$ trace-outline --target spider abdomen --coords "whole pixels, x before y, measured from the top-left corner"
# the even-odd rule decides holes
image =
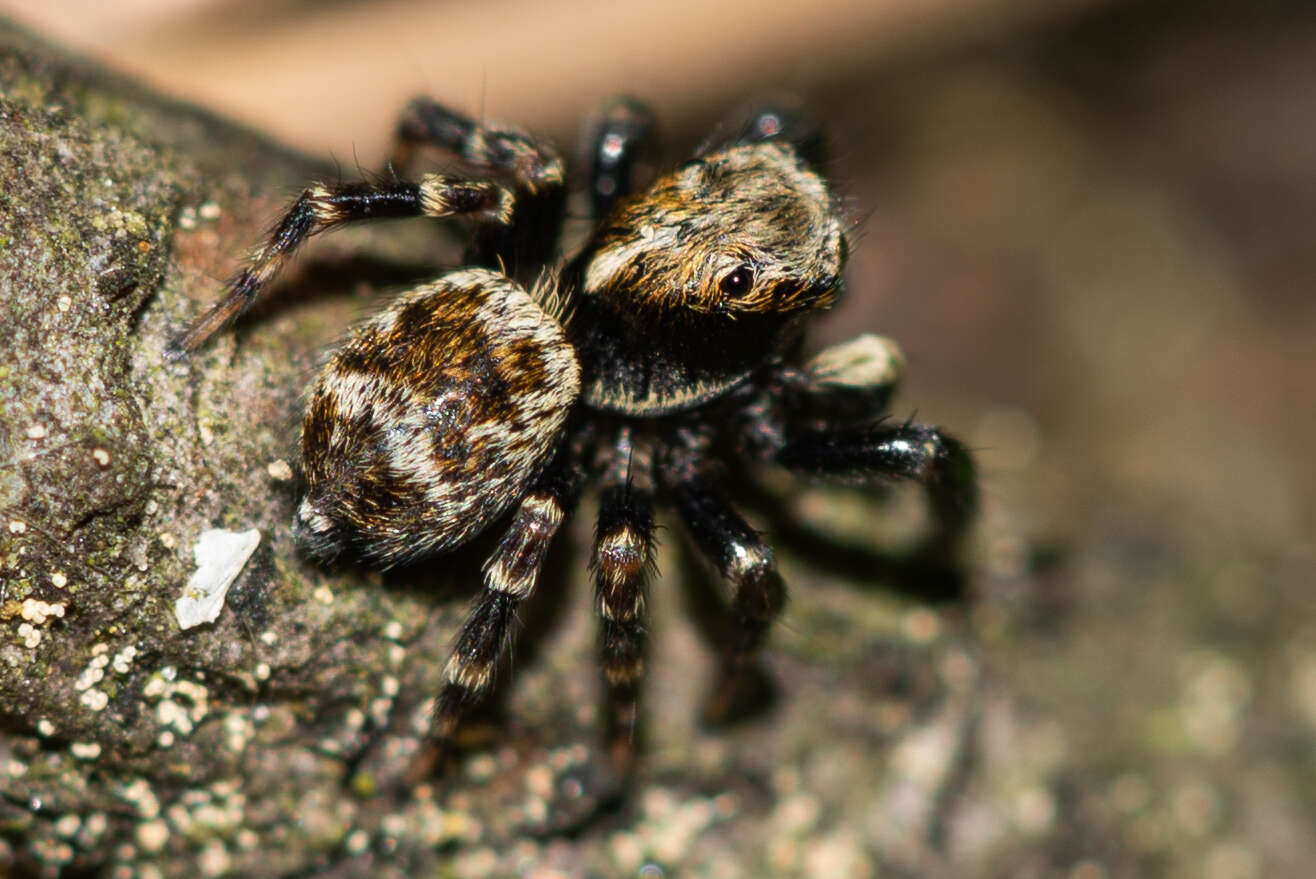
[[[579,366],[561,327],[519,284],[496,272],[475,269],[456,272],[409,292],[355,331],[321,371],[312,390],[301,438],[301,457],[308,490],[294,521],[298,538],[313,555],[332,557],[346,547],[386,565],[450,548],[469,540],[516,502],[553,453],[568,411],[579,394]]]

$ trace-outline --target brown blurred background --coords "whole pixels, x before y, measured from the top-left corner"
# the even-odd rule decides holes
[[[1256,877],[1309,875],[1316,855],[1316,599],[1313,594],[1316,481],[1316,246],[1316,13],[1310,3],[1112,2],[1105,0],[815,0],[809,3],[414,2],[203,0],[0,0],[0,10],[171,92],[238,118],[314,155],[334,155],[343,166],[380,167],[395,114],[410,95],[425,92],[475,112],[516,121],[570,145],[584,115],[607,95],[629,91],[653,103],[673,151],[688,149],[727,110],[761,94],[795,93],[829,131],[835,183],[860,223],[845,304],[819,328],[829,341],[869,328],[902,342],[911,365],[898,405],[968,438],[983,462],[985,498],[975,619],[987,659],[1009,697],[1063,742],[1053,774],[1018,820],[1040,843],[1001,865],[1000,875]]]

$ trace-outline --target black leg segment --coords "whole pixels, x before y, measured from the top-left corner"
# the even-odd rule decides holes
[[[654,117],[647,105],[633,98],[619,97],[605,105],[588,138],[589,186],[593,215],[597,219],[605,215],[615,202],[632,191],[635,185],[635,172],[637,162],[651,145],[654,132]]]
[[[773,551],[732,507],[722,494],[705,481],[697,477],[671,487],[671,491],[677,511],[700,550],[732,585],[733,629],[730,634],[728,658],[732,665],[744,664],[762,644],[771,622],[780,612],[785,600],[785,588],[777,571]]]
[[[437,218],[471,214],[502,225],[510,221],[513,205],[513,194],[496,183],[435,174],[424,176],[420,182],[356,183],[333,186],[318,185],[308,188],[295,200],[262,245],[252,256],[246,267],[229,283],[224,297],[170,343],[169,355],[175,358],[196,349],[250,308],[295,250],[314,234],[350,221],[427,216]]]
[[[935,427],[910,423],[896,425],[885,423],[835,431],[806,431],[791,436],[776,454],[776,460],[786,467],[818,476],[847,479],[913,480],[925,485],[939,530],[933,541],[937,544],[953,543],[966,530],[977,504],[977,491],[973,461],[964,446]]]

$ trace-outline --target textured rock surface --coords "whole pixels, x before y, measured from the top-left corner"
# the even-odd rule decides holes
[[[655,596],[654,674],[642,785],[634,800],[594,822],[572,843],[553,834],[592,806],[597,674],[580,551],[563,550],[518,655],[503,728],[486,732],[468,761],[398,802],[379,791],[413,751],[456,619],[478,571],[479,548],[384,578],[362,570],[325,572],[297,558],[287,530],[294,498],[289,469],[302,389],[320,348],[368,306],[373,289],[417,278],[445,253],[443,240],[422,224],[346,232],[324,240],[273,303],[187,361],[166,363],[162,343],[217,294],[219,281],[296,186],[326,171],[200,112],[167,103],[6,29],[0,64],[4,365],[0,364],[3,618],[7,636],[0,644],[0,782],[4,856],[22,871],[86,868],[173,875],[284,875],[319,867],[333,874],[410,875],[447,866],[457,875],[508,874],[537,859],[607,875],[657,861],[673,868],[707,856],[731,827],[748,866],[813,858],[869,861],[864,839],[890,840],[892,857],[915,865],[929,856],[977,714],[977,664],[935,617],[871,595],[856,607],[846,584],[835,581],[797,604],[774,659],[786,693],[775,720],[730,733],[699,731],[694,718],[712,665],[667,588]],[[193,544],[210,528],[259,529],[263,537],[214,623],[181,630],[174,609],[193,567]],[[832,802],[815,792],[857,772],[867,783]],[[872,815],[871,829],[846,829],[849,809]],[[787,561],[784,570],[802,582],[809,572]],[[662,567],[683,569],[668,545]],[[575,532],[589,535],[588,504]]]
[[[0,507],[0,863],[15,876],[74,865],[110,875],[777,876],[1209,877],[1306,877],[1316,859],[1316,698],[1315,411],[1307,402],[1316,361],[1309,218],[1316,212],[1310,96],[1316,88],[1316,22],[1301,4],[1125,4],[1066,27],[884,68],[810,99],[836,140],[840,188],[867,217],[849,264],[850,295],[819,335],[833,341],[870,329],[898,338],[911,363],[898,408],[951,426],[977,450],[986,478],[971,603],[936,607],[893,596],[854,548],[897,536],[904,519],[855,492],[780,490],[813,531],[795,534],[766,516],[793,599],[771,640],[770,667],[781,688],[774,711],[728,731],[702,731],[694,720],[712,667],[697,596],[709,585],[681,558],[679,529],[664,530],[639,789],[630,802],[563,834],[599,791],[592,769],[598,672],[582,562],[592,515],[587,503],[532,609],[497,721],[472,724],[468,759],[397,803],[377,792],[403,762],[480,561],[479,549],[385,577],[355,569],[327,572],[298,560],[287,537],[294,493],[288,475],[302,389],[319,350],[388,289],[423,277],[454,252],[422,222],[340,232],[318,241],[268,306],[185,364],[162,363],[162,340],[207,304],[255,235],[309,176],[336,174],[188,108],[166,103],[5,29],[0,57]],[[173,612],[204,530],[253,528],[263,537],[216,621],[180,632]],[[848,549],[805,538],[841,534]]]

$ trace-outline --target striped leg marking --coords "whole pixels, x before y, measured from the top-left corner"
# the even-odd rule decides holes
[[[465,620],[444,671],[445,684],[436,702],[433,736],[441,740],[451,736],[465,708],[483,696],[492,684],[494,671],[514,637],[516,608],[533,593],[548,547],[565,518],[566,498],[561,491],[546,490],[530,494],[523,500],[502,540],[484,567],[484,588]]]
[[[604,490],[601,496],[595,546],[591,563],[602,626],[602,661],[608,686],[609,715],[607,719],[607,734],[616,758],[625,765],[631,758],[638,688],[644,669],[644,590],[652,562],[654,528],[649,494],[630,485],[614,485]]]
[[[295,251],[308,238],[331,227],[358,220],[427,216],[437,218],[469,214],[493,223],[506,224],[511,221],[514,199],[512,192],[497,183],[471,180],[448,175],[425,175],[420,182],[399,182],[379,184],[354,183],[335,186],[316,185],[307,189],[294,201],[263,245],[251,257],[246,267],[227,285],[225,296],[169,343],[168,355],[175,358],[195,350],[250,308]]]

